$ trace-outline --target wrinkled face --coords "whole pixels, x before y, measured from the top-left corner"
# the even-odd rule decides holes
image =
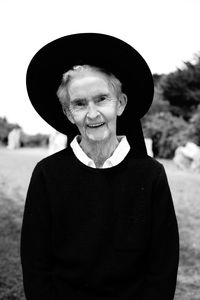
[[[68,90],[70,101],[69,106],[69,110],[67,114],[68,119],[77,126],[83,139],[90,143],[93,142],[107,141],[115,136],[116,136],[116,126],[117,116],[121,116],[126,104],[125,94],[123,99],[119,100],[113,87],[109,84],[107,76],[100,72],[84,70],[75,76],[69,83]]]

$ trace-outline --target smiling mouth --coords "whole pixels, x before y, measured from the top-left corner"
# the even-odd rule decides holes
[[[102,126],[106,123],[102,122],[101,123],[91,124],[87,124],[87,127],[92,128],[97,128]]]

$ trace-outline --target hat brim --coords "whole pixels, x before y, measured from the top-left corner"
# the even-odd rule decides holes
[[[128,96],[128,103],[126,108],[122,115],[117,122],[117,134],[125,134],[130,136],[132,124],[134,123],[134,119],[139,119],[144,116],[150,107],[152,102],[154,90],[152,74],[147,64],[143,58],[132,46],[117,38],[108,35],[96,33],[81,33],[63,37],[53,41],[46,45],[37,52],[31,61],[28,68],[26,80],[28,95],[33,106],[40,116],[49,124],[57,130],[71,138],[78,133],[78,129],[72,124],[68,120],[64,114],[56,94],[62,78],[63,74],[75,65],[87,64],[103,68],[114,74],[122,82],[122,91]]]

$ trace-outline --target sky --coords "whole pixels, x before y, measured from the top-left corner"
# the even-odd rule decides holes
[[[166,74],[182,67],[184,61],[192,61],[195,53],[200,53],[199,31],[200,27],[200,0],[94,0],[16,0],[1,0],[0,7],[0,117],[6,117],[9,122],[19,124],[25,132],[31,134],[52,132],[53,128],[46,123],[35,111],[30,102],[27,94],[25,81],[28,64],[36,52],[46,44],[55,39],[69,34],[85,32],[97,32],[112,35],[123,40],[131,45],[144,57],[153,73]]]

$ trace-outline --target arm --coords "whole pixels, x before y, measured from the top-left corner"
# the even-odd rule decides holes
[[[28,300],[43,300],[47,299],[50,300],[54,299],[53,295],[52,274],[51,276],[52,268],[51,239],[51,234],[50,230],[51,226],[50,210],[45,191],[45,184],[42,172],[38,164],[33,172],[28,191],[25,205],[21,236],[21,260],[22,266],[24,287],[26,298]]]
[[[179,239],[177,222],[172,199],[166,175],[163,166],[158,177],[154,188],[153,195],[152,222],[152,235],[150,243],[150,249],[146,277],[146,281],[142,300],[170,300],[174,299],[176,284],[179,255]]]

